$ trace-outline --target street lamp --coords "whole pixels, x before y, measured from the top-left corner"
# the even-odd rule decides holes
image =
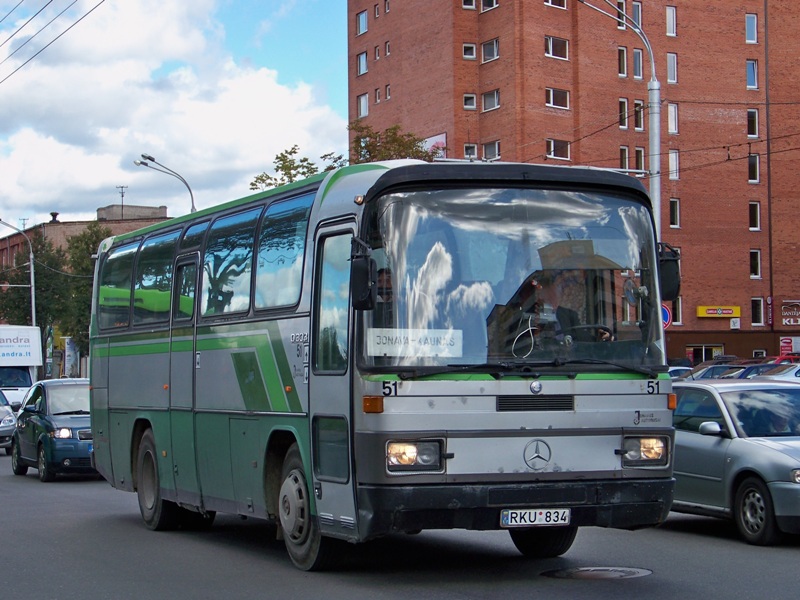
[[[134,164],[138,166],[143,166],[172,176],[181,181],[189,191],[191,200],[191,213],[195,213],[196,211],[193,194],[188,182],[178,173],[155,160],[151,155],[145,154],[141,154],[142,160],[135,160]],[[151,163],[158,165],[158,167],[154,167]]]
[[[657,78],[653,50],[646,35],[638,23],[609,0],[602,0],[613,9],[614,14],[592,5],[583,0],[579,0],[579,2],[613,19],[619,23],[629,27],[642,41],[649,55],[651,67],[651,78],[648,84],[649,123],[650,183],[650,195],[654,205],[654,213],[656,232],[656,241],[660,241],[661,235],[661,150],[660,146],[661,116],[660,83]]]
[[[25,233],[25,232],[10,224],[4,221],[0,217],[0,223],[20,233],[26,240],[29,246],[29,266],[30,274],[31,308],[31,312],[32,326],[36,326],[35,292],[34,258],[31,240]]]

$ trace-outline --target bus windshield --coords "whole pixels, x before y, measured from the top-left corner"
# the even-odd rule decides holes
[[[665,356],[657,280],[654,235],[648,208],[632,197],[597,191],[518,188],[447,188],[434,190],[389,193],[370,203],[363,233],[377,264],[377,301],[373,310],[363,311],[360,344],[360,365],[367,369],[396,370],[453,367],[457,368],[490,366],[541,367],[583,364],[592,369],[647,368],[663,365]]]

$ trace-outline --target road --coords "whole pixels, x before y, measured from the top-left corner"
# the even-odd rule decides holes
[[[733,524],[713,519],[673,515],[660,528],[631,532],[590,528],[581,530],[573,548],[562,558],[529,562],[519,555],[505,532],[424,532],[415,536],[396,536],[351,548],[340,569],[329,573],[304,573],[293,568],[273,528],[262,522],[222,514],[207,532],[151,532],[142,525],[135,495],[115,490],[102,480],[72,477],[43,485],[32,468],[24,478],[11,474],[10,457],[0,454],[0,499],[3,571],[0,596],[11,599],[62,600],[122,599],[218,600],[303,598],[348,599],[481,599],[485,598],[608,599],[630,598],[665,599],[768,598],[772,600],[796,599],[796,570],[800,555],[800,539],[791,539],[779,548],[751,547],[738,540]]]

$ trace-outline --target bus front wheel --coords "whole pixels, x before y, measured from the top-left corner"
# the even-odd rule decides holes
[[[179,508],[177,504],[163,499],[161,495],[156,446],[152,429],[147,429],[143,435],[140,444],[137,457],[137,496],[141,514],[145,524],[150,530],[167,530],[176,528],[179,523]]]
[[[311,513],[311,501],[308,484],[298,446],[294,443],[289,449],[283,461],[281,483],[278,500],[278,509],[280,524],[286,549],[296,567],[306,571],[321,570],[330,565],[332,552],[330,548],[332,540],[321,536],[318,523]]]
[[[577,534],[578,527],[545,527],[539,528],[510,529],[509,532],[512,540],[517,549],[527,558],[551,558],[563,555],[569,550],[573,543]]]

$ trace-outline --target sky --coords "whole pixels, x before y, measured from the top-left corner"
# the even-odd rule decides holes
[[[190,212],[190,192],[179,179],[133,164],[144,153],[181,175],[190,187],[198,210],[250,194],[249,184],[260,172],[273,172],[274,155],[295,145],[314,163],[326,152],[347,153],[347,21],[345,0],[0,0],[0,219],[22,229],[51,220],[50,212],[58,212],[60,221],[95,220],[97,208],[115,204],[167,207],[170,218]]]

